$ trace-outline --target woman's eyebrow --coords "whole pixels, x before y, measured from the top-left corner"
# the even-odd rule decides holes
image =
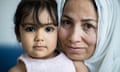
[[[86,22],[91,21],[97,22],[97,20],[95,19],[89,18],[85,18],[87,19],[81,19],[82,22]],[[72,18],[66,15],[61,16],[64,17],[68,19],[72,20]]]
[[[83,19],[80,21],[85,22],[92,21],[97,22],[97,20],[95,19],[90,18],[86,19]]]
[[[61,16],[64,17],[68,19],[72,20],[72,18],[66,15]]]

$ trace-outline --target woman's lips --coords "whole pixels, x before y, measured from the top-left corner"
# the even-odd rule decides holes
[[[70,47],[66,47],[70,50],[68,51],[75,52],[80,52],[86,49],[85,47],[74,47],[68,46]]]

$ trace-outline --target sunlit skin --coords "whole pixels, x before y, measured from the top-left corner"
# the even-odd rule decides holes
[[[57,26],[55,26],[47,10],[45,9],[41,11],[40,10],[39,19],[39,20],[42,25],[35,26],[38,25],[34,23],[33,19],[32,15],[33,16],[32,12],[29,16],[26,17],[24,21],[20,27],[20,40],[24,49],[28,55],[29,56],[33,58],[40,59],[40,58],[44,58],[44,59],[53,57],[55,55],[54,52],[56,48],[57,42]]]
[[[91,57],[94,53],[96,45],[97,37],[97,19],[98,21],[97,17],[97,13],[91,0],[68,0],[68,1],[65,6],[63,12],[61,20],[61,25],[59,31],[59,38],[61,47],[64,52],[71,60],[76,61],[83,61]]]

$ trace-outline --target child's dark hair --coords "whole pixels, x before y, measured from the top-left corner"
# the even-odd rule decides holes
[[[58,22],[57,19],[58,21],[57,10],[57,4],[55,0],[21,0],[21,1],[18,6],[16,12],[14,16],[15,31],[15,33],[17,37],[18,41],[21,41],[19,40],[20,36],[20,30],[19,32],[20,28],[19,30],[21,23],[23,23],[24,19],[28,16],[29,16],[32,11],[33,11],[33,15],[32,18],[33,16],[33,21],[36,22],[38,23],[36,24],[41,24],[39,20],[39,11],[44,10],[42,9],[46,9],[48,12],[50,16],[53,21],[53,22],[57,27]]]

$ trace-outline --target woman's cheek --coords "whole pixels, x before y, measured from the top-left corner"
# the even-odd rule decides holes
[[[85,39],[86,39],[87,42],[91,44],[96,44],[97,40],[97,34],[94,32],[90,32],[92,33],[87,34]]]
[[[67,35],[67,31],[63,28],[60,28],[59,31],[59,39],[61,44],[65,44],[63,43],[65,42],[67,38],[66,39]]]
[[[66,35],[65,33],[67,32],[62,28],[60,28],[59,31],[59,37],[61,41]]]

